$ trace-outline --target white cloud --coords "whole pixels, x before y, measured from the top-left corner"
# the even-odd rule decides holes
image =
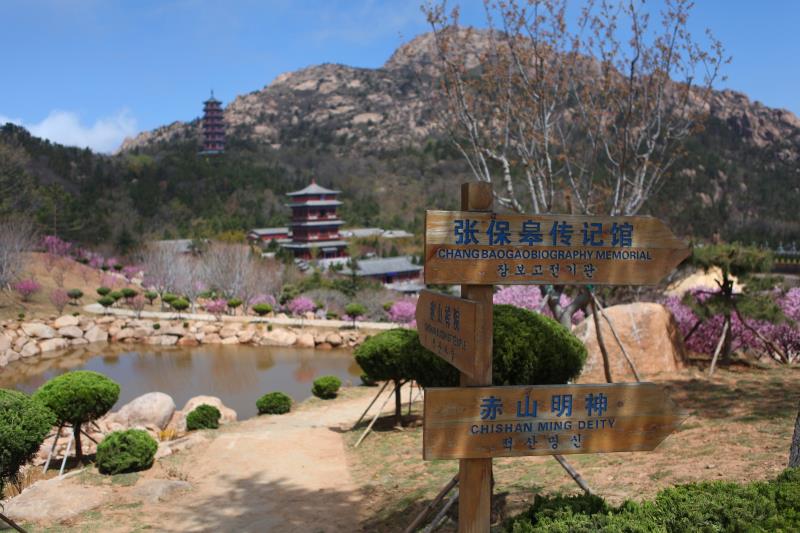
[[[19,119],[13,119],[0,115],[0,124],[11,122],[22,126],[29,130],[33,135],[47,139],[53,142],[69,146],[88,147],[95,151],[108,153],[116,150],[124,139],[137,134],[136,121],[128,109],[123,109],[112,116],[99,119],[89,126],[82,124],[78,113],[70,111],[54,110],[43,120],[37,123],[25,123]]]

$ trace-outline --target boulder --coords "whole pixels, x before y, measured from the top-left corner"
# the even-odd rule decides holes
[[[70,346],[74,346],[88,344],[87,340],[83,338],[78,338],[74,339],[71,339],[69,342]]]
[[[63,315],[55,320],[54,325],[55,329],[61,329],[61,328],[78,326],[80,324],[80,320],[78,317],[70,315]]]
[[[201,327],[201,331],[204,333],[209,334],[215,334],[221,329],[217,326],[212,324],[206,324]]]
[[[220,344],[222,341],[221,337],[218,334],[214,333],[209,333],[204,336],[203,341],[204,343],[209,344]]]
[[[19,360],[21,357],[20,353],[16,351],[8,349],[5,353],[5,355],[9,363]]]
[[[11,348],[12,340],[10,337],[4,334],[0,334],[0,353],[10,349]]]
[[[317,343],[316,348],[322,350],[329,350],[333,349],[333,347],[330,343],[324,342],[322,343],[318,344]]]
[[[108,339],[108,332],[101,327],[96,325],[91,328],[84,334],[84,338],[90,343],[99,342],[106,342]]]
[[[176,345],[179,339],[179,337],[174,335],[163,335],[161,338],[161,342],[160,344],[164,346],[169,346]]]
[[[239,340],[237,336],[230,336],[232,337],[223,338],[220,344],[227,345],[232,345],[239,344]]]
[[[21,351],[24,346],[31,340],[28,336],[20,335],[14,340],[13,349],[17,351]]]
[[[200,343],[194,335],[188,335],[179,339],[177,343],[178,345],[191,347],[192,346],[198,346]]]
[[[30,357],[36,355],[40,353],[40,349],[38,345],[35,341],[28,341],[22,348],[20,352],[19,352],[23,358]]]
[[[175,411],[176,406],[173,400],[169,395],[159,392],[151,392],[138,397],[122,407],[118,412],[114,414],[114,421],[128,427],[142,427],[153,426],[162,429],[166,427],[172,416]]]
[[[223,326],[219,333],[220,337],[224,338],[234,337],[238,334],[241,328],[240,324],[236,323],[230,323]]]
[[[68,346],[68,341],[63,338],[58,337],[53,339],[44,340],[39,343],[39,349],[43,352],[50,352],[63,349]]]
[[[147,336],[148,332],[145,328],[133,328],[127,327],[122,329],[114,336],[117,341],[127,340],[125,339],[135,340],[143,338]]]
[[[20,495],[4,503],[3,513],[15,521],[24,523],[51,524],[74,518],[81,514],[105,504],[111,498],[113,493],[111,487],[97,485],[85,486],[76,484],[69,478],[57,478],[42,480],[24,490]]]
[[[220,424],[225,424],[237,421],[237,414],[233,409],[226,407],[218,397],[208,396],[203,396],[192,397],[180,411],[176,411],[168,427],[174,428],[178,432],[186,432],[186,416],[197,407],[204,404],[213,406],[219,410],[221,415]]]
[[[677,322],[667,308],[659,304],[651,303],[634,303],[609,307],[605,311],[643,380],[650,379],[660,373],[677,371],[683,368],[686,360],[686,352]],[[604,383],[605,379],[602,355],[597,340],[593,318],[589,316],[575,328],[574,334],[586,344],[588,354],[586,363],[576,383]],[[609,356],[611,374],[614,382],[635,381],[635,377],[629,365],[604,318],[600,316],[601,331]]]
[[[147,503],[157,503],[166,500],[174,493],[190,489],[192,485],[186,481],[155,479],[150,479],[137,484],[131,492],[132,499],[140,500]]]
[[[325,337],[325,341],[329,344],[334,347],[341,346],[344,342],[341,336],[337,333],[330,333]]]
[[[302,348],[314,348],[315,344],[314,337],[311,333],[302,333],[298,335],[295,344],[295,346]]]
[[[84,333],[81,328],[75,325],[59,328],[58,333],[61,337],[65,337],[71,339],[82,338]]]
[[[4,368],[9,362],[7,355],[3,352],[4,353],[0,353],[0,368]]]
[[[170,335],[180,337],[184,336],[188,332],[188,328],[184,328],[182,324],[178,325],[173,325],[166,329],[167,330],[162,330],[164,335]]]
[[[239,332],[237,335],[239,342],[244,344],[250,342],[254,337],[256,333],[256,330],[252,328],[248,328]]]
[[[276,328],[271,331],[263,333],[260,343],[261,345],[276,346],[289,346],[294,345],[297,339],[297,335],[287,330],[280,328]]]
[[[42,339],[50,339],[56,337],[56,332],[53,328],[41,323],[23,323],[21,327],[25,334],[30,337],[34,337]]]

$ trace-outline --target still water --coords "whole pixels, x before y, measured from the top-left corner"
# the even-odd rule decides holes
[[[213,345],[190,348],[176,347],[152,347],[111,345],[103,348],[79,348],[50,359],[20,360],[0,371],[0,388],[11,388],[31,393],[51,378],[71,370],[93,370],[108,376],[121,385],[120,399],[115,409],[144,393],[158,391],[170,394],[179,410],[189,398],[199,395],[219,396],[225,405],[233,408],[241,419],[257,415],[255,400],[266,392],[282,391],[298,402],[310,397],[313,380],[323,375],[336,375],[342,379],[343,384],[359,384],[361,371],[349,350],[320,350],[283,347],[258,347],[242,345]]]

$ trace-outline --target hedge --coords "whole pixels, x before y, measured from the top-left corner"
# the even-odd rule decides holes
[[[97,447],[96,462],[99,471],[104,474],[117,474],[143,470],[152,467],[158,446],[157,442],[146,431],[138,429],[131,429],[123,431],[115,431],[106,436]]]
[[[259,414],[284,414],[290,411],[292,403],[291,397],[281,392],[273,392],[266,394],[257,400],[256,404]]]
[[[317,397],[323,399],[330,399],[335,398],[341,385],[341,380],[335,376],[324,376],[314,380],[312,388],[312,394]]]
[[[219,426],[219,420],[221,416],[220,412],[216,407],[206,404],[202,404],[197,407],[187,415],[186,420],[187,430],[191,431],[201,429],[217,429]]]
[[[2,499],[3,490],[6,483],[15,481],[20,468],[34,457],[38,451],[43,440],[56,422],[56,417],[49,409],[40,402],[18,391],[0,389],[0,499]]]

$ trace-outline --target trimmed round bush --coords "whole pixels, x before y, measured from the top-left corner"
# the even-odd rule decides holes
[[[115,302],[114,298],[110,296],[104,296],[97,300],[97,302],[106,308],[112,306]]]
[[[170,302],[170,306],[174,309],[179,312],[183,311],[189,308],[190,304],[186,299],[182,298],[178,298]]]
[[[345,313],[349,316],[355,319],[366,314],[367,310],[365,306],[359,303],[349,303],[345,308]]]
[[[243,303],[241,299],[237,298],[232,298],[228,300],[227,301],[227,306],[232,309],[235,309],[241,306],[242,304]]]
[[[259,414],[284,414],[290,411],[292,402],[291,398],[287,395],[281,392],[274,392],[266,394],[257,400],[256,404]]]
[[[112,291],[107,295],[117,301],[123,298],[124,296],[122,291]]]
[[[215,429],[219,428],[219,421],[221,414],[219,410],[213,406],[205,404],[201,404],[188,414],[186,418],[186,422],[187,430],[192,431],[202,429]]]
[[[171,303],[179,298],[179,296],[173,293],[165,293],[162,297],[162,301],[168,304],[172,304]]]
[[[106,436],[97,447],[96,462],[99,471],[104,474],[116,474],[146,470],[152,466],[158,447],[156,440],[145,431],[138,429],[131,429],[123,431],[115,431]]]
[[[314,380],[312,388],[312,394],[317,397],[323,399],[331,399],[336,397],[338,391],[342,384],[340,379],[335,376],[324,376]]]
[[[259,316],[264,316],[272,311],[272,305],[264,303],[259,303],[261,304],[256,304],[252,306],[252,310]]]
[[[145,297],[151,305],[152,305],[154,301],[158,298],[158,293],[154,291],[148,291],[144,293]]]
[[[122,295],[125,299],[130,299],[136,296],[138,292],[132,288],[126,287],[120,290],[120,291]]]
[[[56,421],[55,415],[45,406],[40,402],[18,391],[0,389],[0,495],[2,495],[5,484],[16,480],[20,468],[34,457],[38,451],[42,442]]]
[[[82,298],[84,294],[80,289],[70,289],[67,293],[68,297],[73,300],[78,300]]]
[[[104,297],[108,295],[112,292],[110,288],[106,287],[103,286],[96,289],[96,292],[102,297]]]
[[[59,424],[68,423],[73,426],[76,443],[76,453],[79,459],[82,453],[81,449],[80,428],[81,424],[95,420],[106,414],[119,399],[120,386],[114,381],[99,373],[85,370],[68,372],[49,381],[36,391],[34,398],[41,402],[55,414]]]

